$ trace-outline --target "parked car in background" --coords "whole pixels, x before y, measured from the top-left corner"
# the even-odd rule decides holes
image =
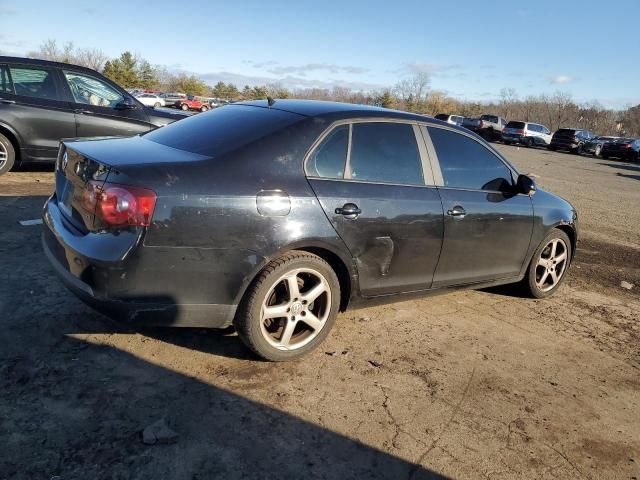
[[[236,103],[133,138],[62,142],[56,189],[45,205],[43,242],[46,255],[63,282],[85,302],[119,319],[170,326],[226,327],[233,324],[243,342],[260,356],[273,361],[294,360],[315,348],[327,337],[340,310],[375,302],[394,302],[414,295],[519,282],[526,293],[540,299],[554,294],[567,276],[578,234],[576,210],[563,199],[539,189],[485,141],[462,128],[419,115],[359,105],[295,100]]]
[[[165,101],[165,106],[174,106],[177,101],[180,101],[187,98],[187,95],[182,93],[162,93],[158,95]]]
[[[509,121],[502,134],[503,142],[508,145],[511,144],[521,144],[529,147],[538,146],[547,146],[551,141],[552,136],[550,130],[543,125],[528,122],[516,121]]]
[[[437,114],[434,118],[445,122],[451,124],[462,126],[464,118],[465,117],[457,115],[441,114]]]
[[[596,136],[591,139],[585,143],[583,149],[585,153],[589,153],[597,157],[601,156],[601,151],[604,144],[618,139],[621,137],[603,136]]]
[[[640,139],[626,138],[620,138],[603,144],[601,151],[601,157],[605,159],[612,158],[616,158],[629,161],[640,162]]]
[[[94,70],[70,64],[24,58],[0,56],[0,174],[10,170],[14,165],[38,161],[56,161],[60,138],[104,136],[131,136],[184,118],[185,114],[160,111],[145,106],[118,85]]]
[[[585,129],[567,128],[561,128],[554,133],[548,148],[550,150],[564,150],[579,154],[583,153],[585,144],[596,136],[590,131]]]
[[[464,118],[462,126],[475,132],[487,140],[493,141],[500,140],[502,132],[508,122],[504,118],[494,115],[481,115],[478,119]]]
[[[206,99],[201,98],[192,96],[188,96],[187,98],[181,99],[176,101],[173,106],[180,109],[185,111],[190,110],[197,110],[203,112],[212,109],[210,102]]]
[[[143,93],[136,95],[136,99],[146,106],[150,106],[156,108],[165,106],[165,100],[157,95],[150,93]]]

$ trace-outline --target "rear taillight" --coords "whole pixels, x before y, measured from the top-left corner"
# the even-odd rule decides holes
[[[524,135],[525,133],[526,132],[522,129],[518,129],[520,130],[515,130],[515,133],[520,135]]]
[[[479,120],[479,128],[484,128],[484,124],[483,120]]]
[[[625,148],[626,149],[631,148],[631,144],[621,144],[621,148]]]
[[[93,211],[98,218],[111,226],[149,226],[152,218],[157,197],[154,191],[145,188],[107,183],[101,184],[97,182],[91,181],[86,184],[82,197],[83,207],[89,211]]]

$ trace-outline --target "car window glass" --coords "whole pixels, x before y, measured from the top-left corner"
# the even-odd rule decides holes
[[[15,94],[28,97],[53,100],[59,100],[52,71],[40,68],[20,67],[10,67],[10,71],[14,86]]]
[[[429,127],[428,130],[438,158],[444,182],[444,187],[461,188],[479,190],[506,191],[510,189],[513,182],[510,169],[494,154],[478,142],[464,135],[448,130],[433,127]]]
[[[424,184],[420,157],[412,124],[392,123],[377,122],[375,123],[357,123],[352,125],[352,140],[350,160],[350,166],[351,178],[355,180],[416,185]]]
[[[113,108],[124,100],[122,94],[109,85],[93,77],[78,73],[65,71],[64,74],[68,84],[76,103]]]
[[[10,81],[8,73],[8,68],[4,65],[0,65],[0,92],[13,93],[13,88]]]
[[[343,178],[348,146],[348,134],[349,128],[346,124],[335,129],[327,135],[310,156],[307,165],[310,175],[327,178]]]

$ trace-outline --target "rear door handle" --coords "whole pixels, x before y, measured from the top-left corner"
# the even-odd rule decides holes
[[[11,100],[2,98],[0,98],[0,103],[7,104],[15,104],[16,102],[15,100]]]
[[[335,208],[335,214],[342,215],[346,218],[351,219],[355,219],[358,215],[362,213],[361,209],[357,205],[353,203],[346,203],[340,208]]]
[[[462,206],[456,205],[451,209],[447,211],[447,215],[450,216],[458,218],[462,218],[466,215],[466,211],[465,210]]]
[[[93,114],[94,112],[90,110],[77,109],[73,111],[78,114]]]

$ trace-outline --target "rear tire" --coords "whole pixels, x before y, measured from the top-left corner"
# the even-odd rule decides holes
[[[234,323],[239,336],[245,345],[262,358],[271,361],[284,361],[297,359],[316,348],[328,335],[335,322],[340,305],[340,287],[338,279],[332,267],[320,257],[304,251],[292,251],[270,262],[250,285],[240,305]]]
[[[11,141],[4,135],[0,132],[0,175],[4,174],[12,169],[15,163],[16,153],[13,145]]]
[[[157,108],[161,106],[161,103],[160,102],[156,102],[154,105],[154,108]]]
[[[533,147],[533,139],[531,138],[526,138],[524,142],[524,145],[529,148]]]
[[[188,105],[184,104],[183,104],[180,106],[181,110],[186,111],[189,109]]]
[[[597,144],[594,150],[594,155],[595,157],[599,157],[601,154],[602,146]]]
[[[548,297],[554,294],[566,278],[572,257],[572,246],[569,237],[561,230],[556,228],[551,231],[542,241],[533,255],[525,277],[522,282],[526,292],[533,297],[539,299]]]
[[[208,109],[206,106],[202,106],[200,109],[201,112],[205,112],[209,110]]]

